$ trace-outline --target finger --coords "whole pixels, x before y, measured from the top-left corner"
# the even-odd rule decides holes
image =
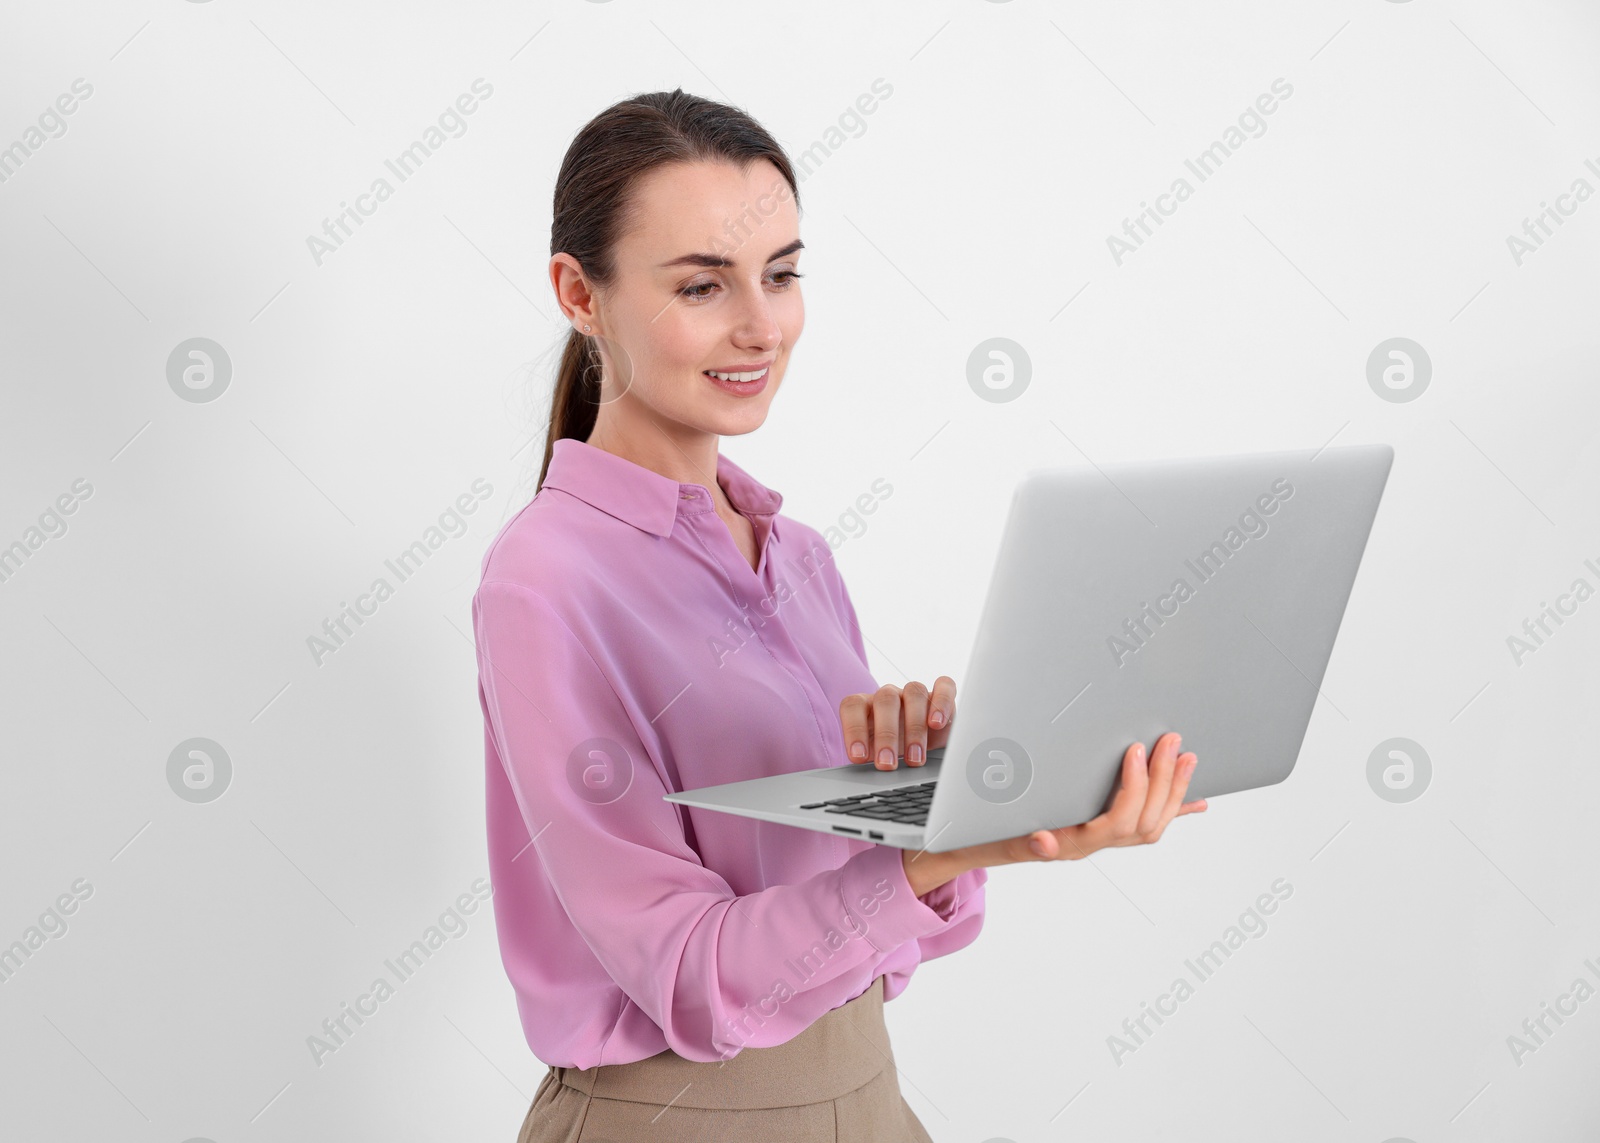
[[[1190,813],[1203,812],[1208,808],[1208,803],[1206,799],[1201,799],[1185,803],[1179,808],[1178,817]]]
[[[1197,755],[1192,752],[1186,752],[1177,757],[1173,777],[1168,796],[1167,802],[1162,815],[1164,824],[1176,816],[1183,803],[1198,760]]]
[[[864,694],[847,695],[840,704],[840,715],[844,740],[848,756],[852,762],[863,763],[870,761],[870,695]]]
[[[1085,823],[1080,825],[1052,830],[1041,830],[1017,840],[1024,843],[1024,855],[1018,860],[1081,860],[1101,846],[1094,842],[1091,827],[1095,823]],[[1033,849],[1033,842],[1038,842],[1039,850]]]
[[[1139,832],[1145,836],[1161,828],[1167,807],[1168,796],[1171,790],[1181,736],[1175,732],[1170,732],[1160,737],[1151,758],[1149,769],[1149,783],[1144,804],[1141,809],[1138,825]]]
[[[899,688],[891,684],[884,684],[872,698],[873,734],[873,757],[875,765],[882,770],[894,769],[898,765],[901,711],[901,694]]]
[[[925,765],[928,734],[927,723],[930,692],[922,683],[912,680],[902,690],[901,716],[904,733],[904,754],[908,765],[918,766]]]
[[[1148,813],[1141,825],[1141,831],[1137,838],[1140,842],[1152,844],[1160,840],[1169,824],[1176,816],[1189,783],[1189,779],[1197,762],[1197,756],[1192,753],[1177,755],[1173,765],[1173,777],[1167,799],[1153,825],[1149,824]],[[1151,804],[1156,799],[1152,795]]]
[[[1021,852],[1017,859],[1022,861],[1058,860],[1062,849],[1062,844],[1055,831],[1049,830],[1039,830],[1028,836],[1015,839],[1020,845]]]
[[[954,717],[955,707],[956,683],[948,676],[941,675],[935,681],[929,703],[928,725],[935,730],[947,728]]]
[[[1132,835],[1136,827],[1145,799],[1148,783],[1148,777],[1144,743],[1136,742],[1125,751],[1119,787],[1108,810],[1098,818],[1084,825],[1092,827],[1088,832],[1099,845],[1112,844],[1115,840]]]
[[[1062,831],[1038,830],[1029,834],[1011,838],[995,844],[999,846],[1004,860],[1010,862],[1027,862],[1059,859],[1063,846],[1057,834]]]

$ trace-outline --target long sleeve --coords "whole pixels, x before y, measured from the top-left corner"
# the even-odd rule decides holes
[[[472,601],[481,691],[490,733],[541,867],[571,924],[618,987],[661,1028],[669,1047],[688,1060],[723,1060],[743,1048],[783,1043],[867,987],[884,956],[904,943],[944,931],[951,922],[911,893],[898,849],[876,845],[804,881],[738,896],[686,841],[681,806],[662,800],[670,788],[645,744],[660,711],[638,709],[544,598],[518,583],[485,581]]]

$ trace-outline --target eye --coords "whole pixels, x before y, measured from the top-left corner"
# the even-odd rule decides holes
[[[709,292],[718,288],[717,282],[700,282],[683,288],[678,291],[679,296],[695,302],[706,301],[711,296]],[[794,282],[804,276],[796,271],[784,270],[776,272],[769,277],[781,291],[792,288]]]

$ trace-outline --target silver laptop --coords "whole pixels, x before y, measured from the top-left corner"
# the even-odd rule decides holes
[[[1029,471],[1015,488],[947,742],[917,768],[901,763],[892,771],[857,762],[667,794],[668,801],[933,853],[1083,823],[1109,808],[1127,746],[1176,730],[1200,760],[1186,797],[1195,800],[1282,782],[1295,766],[1314,707],[1348,697],[1322,694],[1321,684],[1393,459],[1390,445],[1375,444]]]

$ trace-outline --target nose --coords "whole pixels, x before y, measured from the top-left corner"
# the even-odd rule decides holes
[[[765,351],[776,347],[781,341],[782,331],[775,319],[770,301],[763,291],[757,290],[740,310],[733,334],[734,340],[738,345]]]

